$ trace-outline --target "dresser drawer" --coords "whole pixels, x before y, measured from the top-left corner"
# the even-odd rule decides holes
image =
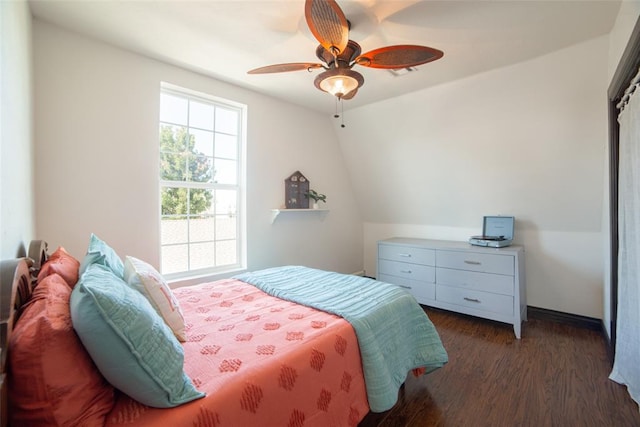
[[[483,292],[459,288],[444,286],[437,286],[436,293],[436,297],[437,301],[443,302],[485,311],[509,316],[513,316],[513,297],[504,295]]]
[[[415,297],[417,301],[426,304],[435,300],[435,284],[410,279],[402,277],[393,276],[384,274],[380,274],[376,279],[380,281],[397,285],[407,290]]]
[[[472,252],[460,252],[454,251],[438,250],[436,256],[436,266],[442,267],[465,270],[500,274],[513,276],[515,272],[514,259],[513,255],[487,254]]]
[[[436,267],[436,282],[438,285],[455,286],[475,290],[496,293],[513,296],[514,294],[514,277],[505,275],[486,273],[464,270],[456,270]]]
[[[424,265],[407,263],[395,261],[391,261],[384,259],[380,259],[378,262],[378,275],[382,274],[406,278],[409,279],[433,283],[435,282],[435,267]]]
[[[433,266],[435,265],[435,250],[429,249],[411,247],[407,247],[395,245],[388,245],[380,244],[378,250],[378,257],[384,259],[403,262]]]

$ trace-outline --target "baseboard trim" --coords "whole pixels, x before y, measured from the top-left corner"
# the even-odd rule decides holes
[[[537,307],[527,306],[528,313],[528,317],[543,320],[547,320],[592,330],[600,332],[606,335],[603,328],[602,320],[600,319],[574,314],[561,312]]]

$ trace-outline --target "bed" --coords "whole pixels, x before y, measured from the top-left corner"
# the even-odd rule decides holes
[[[43,241],[31,242],[28,258],[4,261],[0,267],[2,352],[2,425],[175,426],[356,426],[369,411],[380,412],[390,409],[407,374],[422,375],[443,366],[448,358],[435,329],[422,309],[409,294],[395,286],[360,277],[295,266],[288,266],[241,274],[233,278],[169,290],[159,273],[143,261],[127,256],[124,261],[104,242],[92,235],[87,253],[81,262],[59,247],[50,257]],[[148,294],[141,282],[157,285],[157,294]]]

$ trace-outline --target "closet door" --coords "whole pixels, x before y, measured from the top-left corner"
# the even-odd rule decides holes
[[[640,17],[636,23],[608,90],[609,106],[609,180],[610,244],[610,322],[609,327],[610,331],[608,347],[611,363],[613,363],[617,338],[618,290],[618,263],[619,235],[618,207],[619,199],[618,193],[619,163],[620,158],[619,151],[619,142],[620,132],[618,120],[618,103],[622,100],[624,93],[640,67]]]

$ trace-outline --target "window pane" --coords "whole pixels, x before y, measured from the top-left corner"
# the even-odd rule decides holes
[[[188,243],[188,222],[186,216],[176,216],[178,217],[164,218],[161,221],[161,244],[165,245],[169,245],[183,243]]]
[[[220,240],[233,239],[236,237],[237,228],[237,220],[235,216],[224,215],[226,216],[216,216],[215,221],[216,239]]]
[[[234,110],[226,109],[221,107],[217,107],[215,113],[215,127],[216,131],[234,135],[238,135],[238,111]]]
[[[215,246],[216,266],[235,264],[237,262],[236,243],[235,239],[228,241],[222,241],[216,242]]]
[[[187,177],[186,170],[186,159],[184,155],[180,154],[161,154],[160,165],[160,177],[162,180],[177,181],[186,181]]]
[[[186,215],[188,212],[188,206],[187,202],[188,194],[188,189],[184,188],[163,187],[161,190],[161,207],[162,215],[167,216]],[[166,219],[172,219],[171,217]],[[164,221],[165,217],[162,218]]]
[[[215,136],[215,156],[218,158],[237,159],[237,136],[228,135],[217,133]]]
[[[237,184],[237,170],[236,168],[237,162],[232,160],[216,159],[215,162],[215,171],[214,182],[221,184]]]
[[[189,155],[189,164],[190,180],[193,182],[211,182],[213,175],[213,158],[201,156],[197,156]]]
[[[212,157],[214,153],[213,148],[213,141],[214,136],[213,132],[209,131],[199,130],[195,129],[191,129],[190,132],[194,139],[194,145],[193,150],[194,154],[197,154]]]
[[[188,103],[187,99],[162,92],[160,100],[160,121],[176,124],[185,125],[187,124],[187,107]]]
[[[215,227],[215,221],[214,217],[208,216],[204,216],[202,217],[192,218],[190,221],[189,234],[189,238],[191,242],[199,242],[212,241],[216,238]]]
[[[190,259],[191,263],[190,267],[193,271],[193,269],[200,269],[209,267],[215,264],[215,243],[211,242],[201,243],[192,244],[190,250],[191,248]]]
[[[185,271],[188,271],[189,267],[188,262],[189,257],[188,252],[188,245],[179,245],[177,246],[163,246],[161,249],[161,258],[162,256],[161,269],[163,274],[167,274]]]
[[[194,188],[195,189],[190,189],[190,213],[192,217],[196,217],[208,215],[213,214],[214,208],[213,204],[214,196],[214,190]]]
[[[213,130],[214,118],[214,106],[212,105],[205,104],[195,101],[190,101],[189,120],[189,126],[209,130]]]
[[[170,153],[182,153],[185,151],[188,138],[187,128],[178,126],[161,125],[160,132],[160,151]]]
[[[233,190],[217,190],[215,200],[215,213],[218,215],[235,215],[237,212],[237,191]]]

